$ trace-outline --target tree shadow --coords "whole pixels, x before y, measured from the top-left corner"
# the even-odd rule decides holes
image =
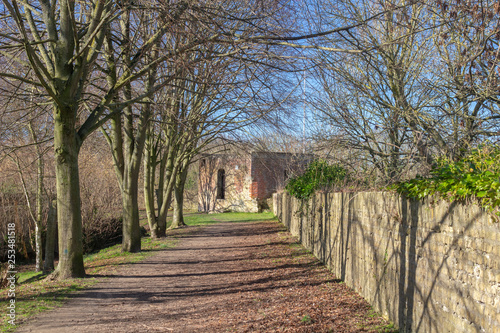
[[[309,249],[339,277],[361,294],[379,311],[397,323],[401,332],[439,332],[452,325],[462,332],[478,332],[499,329],[499,322],[485,313],[485,309],[491,313],[496,311],[492,304],[486,304],[488,292],[480,288],[482,281],[491,280],[491,271],[488,279],[485,269],[495,269],[496,262],[487,262],[480,253],[486,251],[481,238],[488,223],[487,213],[478,208],[473,209],[458,203],[445,204],[441,202],[409,200],[390,193],[337,193],[317,195],[314,202],[309,203],[310,210],[298,220],[283,210],[290,206],[291,197],[284,195],[280,200],[279,214],[287,223],[289,230],[295,230],[294,224],[300,225],[300,238],[305,247]],[[490,225],[491,232],[498,231],[498,225]]]

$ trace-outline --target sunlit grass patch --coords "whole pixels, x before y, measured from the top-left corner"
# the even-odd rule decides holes
[[[191,226],[200,225],[204,225],[217,223],[224,222],[250,222],[267,221],[271,221],[276,219],[273,213],[269,212],[259,213],[249,213],[230,212],[226,213],[218,213],[212,214],[200,213],[186,214],[184,217],[186,224]]]

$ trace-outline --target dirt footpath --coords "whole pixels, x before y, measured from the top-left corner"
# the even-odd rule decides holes
[[[199,229],[186,228],[176,232],[180,243],[174,248],[166,249],[140,263],[127,265],[119,269],[116,274],[72,298],[62,307],[40,315],[19,328],[17,332],[183,332],[380,332],[387,323],[369,311],[368,304],[339,281],[300,246],[277,223],[271,222],[253,223],[222,223],[203,227]]]

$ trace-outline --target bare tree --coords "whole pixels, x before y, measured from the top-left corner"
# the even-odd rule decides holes
[[[500,26],[498,22],[500,11],[499,3],[492,1],[470,1],[466,2],[456,1],[444,2],[438,1],[433,8],[436,29],[433,38],[435,50],[438,55],[438,65],[440,70],[435,71],[436,80],[432,87],[438,93],[445,97],[437,108],[445,120],[439,130],[447,135],[447,145],[443,152],[451,158],[459,157],[476,144],[487,138],[498,138],[499,101],[499,63],[500,59],[497,46],[500,39]]]
[[[54,275],[60,278],[81,277],[85,275],[83,262],[82,231],[78,166],[78,153],[83,141],[106,121],[110,114],[106,113],[107,107],[112,102],[117,92],[127,84],[142,74],[131,69],[122,73],[115,85],[108,87],[98,95],[88,94],[89,80],[94,73],[95,65],[102,49],[106,28],[124,8],[113,2],[77,3],[68,0],[27,2],[3,0],[9,29],[1,35],[0,47],[3,56],[25,67],[32,72],[36,81],[5,69],[0,75],[11,80],[24,82],[43,90],[53,104],[54,124],[54,146],[56,166],[57,196],[57,211],[59,227],[59,264]],[[87,115],[80,119],[83,104],[89,108]]]
[[[266,5],[255,7],[255,4],[220,1],[204,7],[193,6],[184,27],[167,35],[168,49],[182,49],[182,45],[198,45],[182,55],[182,59],[175,59],[177,71],[165,67],[171,74],[171,81],[164,90],[158,92],[155,105],[156,114],[153,118],[149,138],[146,144],[145,173],[145,195],[147,215],[153,237],[160,237],[165,234],[167,211],[174,196],[175,200],[173,221],[171,227],[177,227],[183,224],[182,210],[184,186],[189,165],[200,150],[222,134],[239,129],[261,119],[273,111],[284,98],[268,95],[273,81],[268,73],[271,68],[278,67],[277,52],[271,47],[250,41],[246,43],[241,42],[242,35],[236,43],[228,43],[236,37],[230,31],[240,31],[249,36],[257,31],[270,31],[270,21],[274,17],[262,8],[268,8],[270,12],[276,13],[277,9]],[[154,212],[154,182],[156,173],[159,179],[158,200],[158,217]],[[273,27],[276,33],[278,27]]]
[[[111,147],[117,176],[122,196],[123,214],[123,230],[122,251],[137,252],[141,250],[141,238],[139,222],[138,193],[138,185],[139,173],[146,136],[146,132],[151,112],[151,104],[150,97],[156,88],[155,85],[159,56],[158,47],[165,31],[166,22],[156,24],[160,19],[160,13],[134,7],[131,1],[120,17],[118,31],[113,31],[110,25],[106,34],[105,43],[107,83],[111,87],[116,85],[120,71],[126,71],[140,65],[145,73],[145,80],[137,81],[135,85],[128,81],[121,93],[115,95],[114,105],[110,106],[112,112],[109,133],[103,125],[102,131]],[[182,12],[185,8],[179,8],[174,16]]]
[[[347,148],[363,151],[370,164],[374,165],[385,179],[396,179],[408,163],[408,158],[413,156],[412,147],[418,148],[422,156],[428,156],[424,141],[420,135],[422,129],[415,117],[429,112],[433,105],[435,96],[425,85],[425,77],[430,74],[430,43],[423,34],[419,33],[425,27],[423,23],[426,17],[425,5],[418,2],[408,4],[404,1],[381,1],[376,3],[366,2],[359,4],[344,4],[339,19],[364,20],[364,16],[379,12],[386,13],[365,26],[353,30],[342,36],[346,45],[370,51],[354,54],[333,54],[329,52],[321,52],[318,60],[317,77],[325,93],[315,96],[314,104],[322,117],[333,129],[336,140]],[[327,125],[320,129],[325,130]]]
[[[455,2],[397,1],[387,1],[332,4],[332,18],[329,22],[366,22],[366,17],[383,13],[366,24],[340,34],[341,43],[338,38],[330,42],[345,48],[358,49],[361,53],[343,54],[321,51],[316,62],[318,80],[321,84],[323,93],[316,96],[313,102],[325,122],[321,130],[333,130],[335,140],[349,149],[359,150],[369,163],[375,166],[386,180],[397,180],[407,168],[417,164],[431,166],[437,156],[456,157],[485,138],[497,135],[497,76],[498,60],[495,48],[498,29],[496,8],[493,3],[484,2],[470,3]]]

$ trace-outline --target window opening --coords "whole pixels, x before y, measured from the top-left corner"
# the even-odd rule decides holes
[[[224,169],[220,169],[219,171],[218,169],[217,182],[217,199],[225,199],[225,171]]]

